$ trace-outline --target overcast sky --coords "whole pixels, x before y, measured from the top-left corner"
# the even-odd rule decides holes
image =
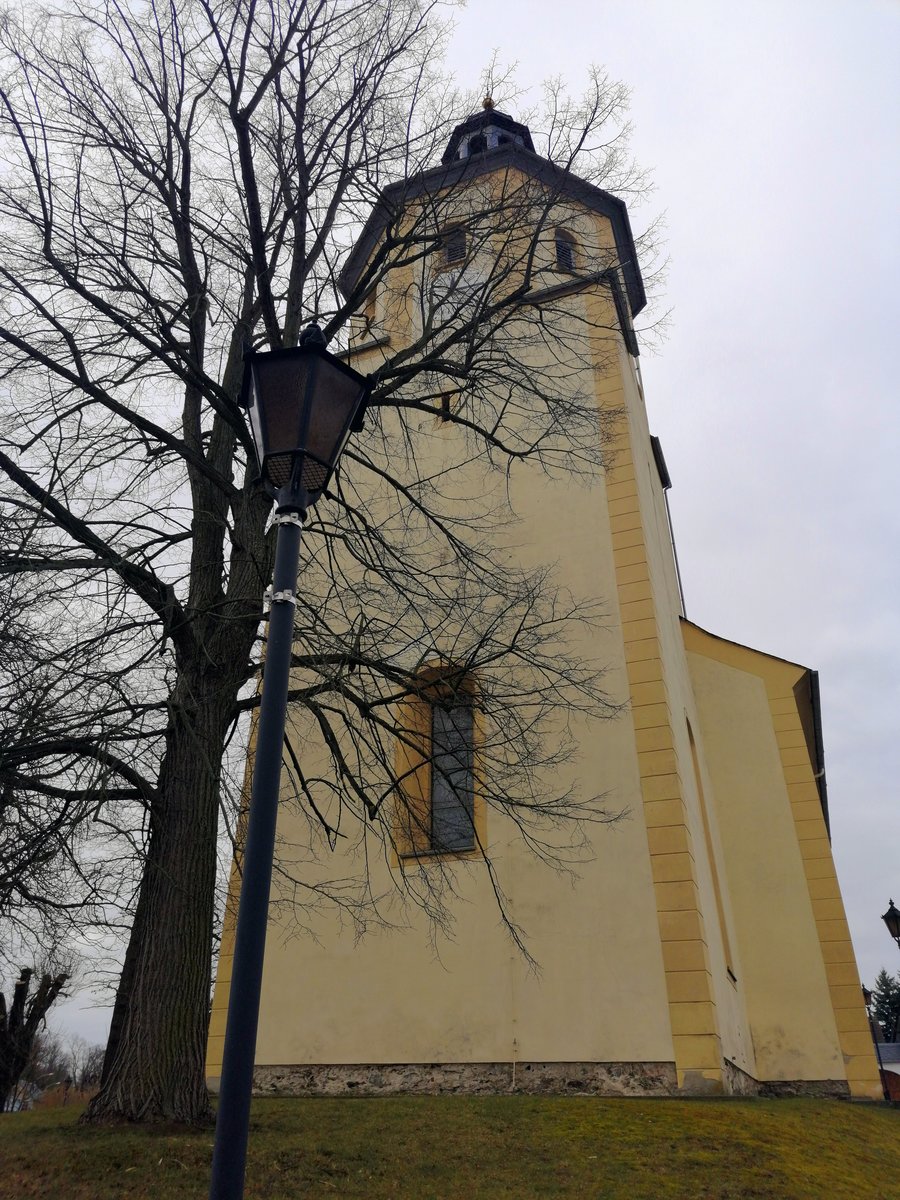
[[[900,536],[900,417],[897,406],[900,154],[900,5],[894,0],[751,0],[741,5],[713,0],[555,1],[512,5],[495,0],[473,0],[460,18],[450,58],[461,83],[478,83],[478,67],[495,47],[527,86],[559,74],[574,92],[582,89],[589,63],[598,63],[632,88],[633,148],[654,174],[656,193],[632,218],[637,227],[665,211],[670,271],[666,297],[674,318],[663,349],[641,360],[651,427],[661,438],[673,483],[670,495],[689,618],[715,633],[819,669],[834,852],[863,980],[871,984],[879,967],[900,970],[900,955],[879,919],[891,895],[900,903]]]
[[[719,0],[589,0],[473,0],[459,16],[449,61],[461,85],[475,85],[493,50],[518,66],[519,83],[535,87],[547,76],[560,75],[574,93],[581,90],[592,62],[632,88],[633,148],[640,162],[653,169],[656,193],[632,218],[638,228],[665,211],[670,269],[666,298],[674,317],[666,344],[641,360],[652,430],[661,438],[674,487],[670,495],[689,618],[706,629],[819,670],[834,851],[862,977],[870,986],[879,967],[900,970],[900,956],[879,919],[891,895],[900,903],[900,602],[897,373],[900,161],[900,4],[895,0],[750,0],[740,5]],[[81,997],[62,1009],[57,1020],[92,1040],[103,1040],[108,1016]]]

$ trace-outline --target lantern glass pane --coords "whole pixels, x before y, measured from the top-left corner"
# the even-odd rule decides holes
[[[308,452],[330,469],[337,460],[349,435],[350,427],[363,386],[359,379],[324,361],[321,365],[317,388],[310,416],[306,445]]]
[[[248,404],[248,416],[251,433],[256,453],[257,463],[261,471],[265,452],[264,431],[261,426],[261,412],[255,378],[251,370]]]
[[[263,433],[262,449],[266,458],[266,473],[273,484],[278,487],[284,486],[289,482],[292,466],[292,453],[303,444],[304,404],[311,374],[315,370],[316,360],[314,356],[297,354],[289,356],[260,356],[253,362],[257,394],[257,405],[261,411],[260,422]]]

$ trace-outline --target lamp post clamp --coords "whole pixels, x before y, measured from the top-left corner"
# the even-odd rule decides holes
[[[292,524],[298,526],[302,529],[304,524],[303,520],[299,512],[288,510],[283,511],[279,510],[273,515],[272,522],[275,525]]]

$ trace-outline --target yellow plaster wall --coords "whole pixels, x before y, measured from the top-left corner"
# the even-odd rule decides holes
[[[454,888],[452,936],[435,935],[422,911],[403,901],[397,890],[399,869],[366,832],[333,854],[312,842],[306,820],[285,806],[279,821],[280,854],[287,859],[296,847],[296,869],[313,888],[320,878],[340,878],[368,870],[384,924],[373,921],[360,939],[350,921],[334,908],[303,914],[308,933],[298,931],[284,911],[272,921],[267,948],[257,1058],[260,1064],[537,1061],[670,1062],[675,1058],[659,936],[655,886],[668,893],[674,921],[678,918],[677,880],[654,883],[642,811],[639,753],[629,717],[610,721],[574,719],[578,752],[547,786],[558,792],[570,781],[583,795],[602,794],[606,808],[626,813],[618,825],[593,827],[590,849],[577,866],[577,880],[542,863],[522,841],[508,818],[493,810],[485,818],[485,837],[514,921],[523,931],[539,970],[531,970],[502,925],[489,872],[478,859],[444,860],[425,867],[436,885]],[[609,663],[613,699],[627,701],[627,678],[619,622],[636,620],[630,609],[620,615],[614,584],[614,543],[603,477],[582,484],[551,480],[536,466],[520,464],[505,482],[522,524],[509,534],[524,565],[555,563],[557,577],[575,596],[604,597],[609,606],[609,628],[576,633],[575,649],[585,658]],[[326,763],[311,731],[295,716],[293,737],[310,776]],[[459,450],[459,431],[435,421],[431,443],[436,465]],[[677,1034],[687,1044],[701,1015],[685,997]],[[592,387],[594,373],[588,364],[572,374],[572,388]],[[226,958],[216,996],[213,1037],[219,1033]],[[573,329],[584,325],[583,299],[573,298]],[[211,1040],[210,1076],[217,1072]]]
[[[221,1071],[233,961],[241,878],[239,864],[246,832],[246,821],[251,790],[253,766],[258,729],[258,709],[252,714],[248,744],[248,755],[244,770],[240,810],[235,834],[236,852],[230,868],[218,959],[215,966],[215,976],[207,1043],[206,1069],[207,1079],[217,1087]]]
[[[805,668],[714,637],[686,621],[683,626],[728,867],[741,958],[747,972],[747,1006],[761,1079],[846,1079],[854,1097],[878,1099],[882,1095],[856,967],[804,727],[808,682]]]
[[[479,861],[444,859],[424,868],[438,886],[444,873],[459,896],[450,900],[455,920],[452,938],[433,937],[424,914],[395,895],[397,873],[373,842],[326,856],[325,865],[336,878],[369,869],[384,918],[400,928],[373,927],[357,942],[352,927],[332,909],[307,916],[316,938],[293,936],[289,919],[271,928],[267,954],[257,1059],[264,1064],[326,1062],[673,1061],[645,833],[633,814],[640,801],[634,744],[626,721],[584,722],[578,731],[581,752],[568,768],[571,781],[587,791],[603,791],[608,808],[630,810],[631,816],[612,828],[597,827],[592,856],[579,865],[577,883],[540,862],[516,835],[510,821],[494,810],[487,814],[485,836],[502,887],[510,898],[510,915],[523,930],[540,972],[531,971],[502,927],[487,868]],[[597,562],[611,556],[601,485],[583,489],[547,484],[538,496],[524,477],[511,483],[519,506],[534,505],[528,521],[530,554],[572,565],[567,578],[573,586],[596,585]],[[285,808],[278,826],[283,850],[308,838],[306,823]],[[318,766],[309,729],[297,726],[294,736],[312,775]],[[585,537],[596,547],[597,558],[582,554]],[[317,871],[308,864],[300,868],[312,885]],[[557,790],[567,782],[566,775],[551,782]],[[584,644],[584,654],[596,655],[597,646]],[[616,638],[609,637],[608,653],[616,653]]]
[[[687,736],[686,714],[693,701],[679,626],[680,601],[661,484],[651,449],[641,387],[633,367],[622,349],[619,374],[602,373],[596,382],[602,405],[620,416],[608,472],[608,495],[633,728],[640,769],[644,816],[652,867],[659,934],[664,958],[669,1011],[679,1083],[686,1091],[711,1092],[727,1090],[723,1059],[753,1076],[755,1065],[741,996],[725,962],[714,887]],[[718,834],[713,827],[709,838],[715,846]]]
[[[754,1076],[763,1068],[782,1071],[776,1078],[840,1078],[835,1046],[843,1050],[854,1094],[870,1094],[871,1076],[852,991],[853,951],[834,910],[836,882],[823,832],[808,809],[810,777],[797,767],[792,714],[776,713],[774,736],[795,818],[796,858],[810,882],[810,920],[826,963],[813,1005],[819,1030],[801,1053],[824,1074],[793,1076],[768,1034],[759,1059],[750,1032],[775,1026],[771,963],[752,987],[764,938],[748,932],[747,890],[736,856],[726,757],[731,741],[709,723],[708,672],[688,669],[665,507],[650,444],[639,379],[618,338],[609,294],[599,287],[569,299],[573,346],[584,340],[583,366],[571,386],[595,391],[599,407],[617,415],[617,439],[606,475],[581,484],[551,480],[529,464],[515,464],[507,484],[521,524],[513,536],[524,564],[555,564],[556,576],[577,596],[602,597],[608,604],[608,624],[577,643],[586,658],[606,661],[609,692],[631,708],[619,721],[576,721],[577,754],[552,788],[570,782],[587,794],[603,792],[606,808],[626,813],[619,825],[595,827],[576,882],[538,862],[503,813],[485,813],[483,832],[514,922],[523,930],[540,971],[532,971],[500,922],[492,879],[478,856],[436,862],[424,868],[427,885],[454,891],[452,934],[435,933],[421,909],[403,899],[400,864],[362,827],[333,854],[300,813],[285,804],[279,822],[280,854],[310,896],[319,885],[368,872],[378,911],[365,930],[333,905],[304,911],[300,925],[291,913],[292,890],[282,885],[267,947],[257,1060],[260,1064],[546,1061],[675,1061],[681,1087],[698,1093],[726,1089],[725,1060]],[[403,342],[414,322],[412,277],[376,302],[381,334],[392,341],[356,357],[355,366],[368,371]],[[210,1036],[209,1075],[217,1074],[230,965],[230,929],[226,926]],[[310,776],[326,766],[327,757],[300,714],[294,714],[291,734]],[[428,441],[435,468],[458,452],[459,429],[434,421]],[[578,236],[609,247],[612,238],[605,220],[581,213]],[[736,688],[762,724],[759,689]],[[805,975],[811,987],[818,981],[806,925]],[[458,494],[480,494],[481,481],[461,476]],[[781,682],[764,693],[776,706],[784,700]],[[689,720],[696,742],[696,771],[688,734]],[[692,664],[700,651],[689,639]]]

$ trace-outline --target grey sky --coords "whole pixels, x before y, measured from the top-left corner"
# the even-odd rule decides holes
[[[689,618],[716,633],[819,669],[834,851],[862,976],[870,985],[879,967],[900,970],[900,958],[879,919],[891,894],[900,901],[900,640],[897,466],[900,456],[894,347],[898,322],[900,154],[900,4],[887,0],[718,2],[714,0],[632,0],[628,5],[567,0],[511,5],[494,0],[474,0],[460,17],[450,61],[461,83],[477,84],[479,67],[495,47],[528,87],[557,74],[578,92],[593,61],[632,87],[633,147],[640,162],[653,169],[657,191],[632,217],[636,227],[665,210],[671,264],[666,296],[674,315],[667,343],[642,363],[652,429],[661,437],[674,486],[670,495]]]
[[[713,0],[631,0],[627,5],[569,0],[475,0],[460,14],[448,61],[462,86],[474,85],[495,47],[526,87],[557,74],[577,93],[592,62],[632,87],[635,156],[655,173],[656,192],[632,217],[637,228],[665,210],[671,266],[666,296],[674,317],[667,344],[641,361],[652,428],[661,437],[674,486],[670,495],[689,618],[719,634],[819,669],[821,678],[825,744],[835,855],[863,979],[871,984],[880,965],[900,970],[900,957],[878,918],[891,894],[900,902],[900,735],[900,583],[897,468],[900,446],[893,354],[898,319],[900,155],[898,151],[900,5],[892,0],[753,0],[741,5]],[[91,1040],[102,1040],[109,1015],[82,996],[63,1008],[56,1019]]]

